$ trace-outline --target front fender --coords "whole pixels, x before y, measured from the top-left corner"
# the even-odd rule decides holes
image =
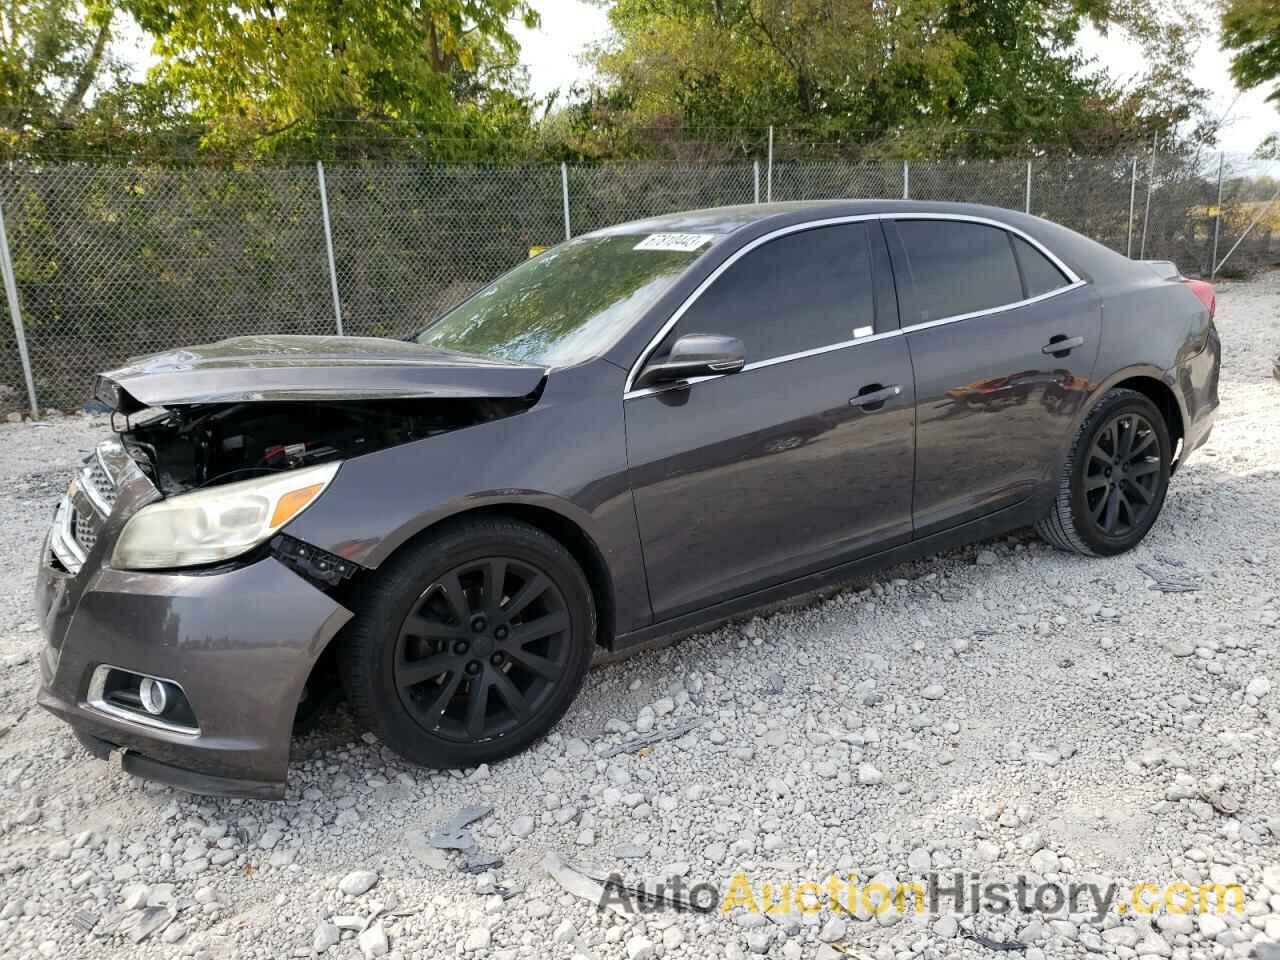
[[[551,511],[576,525],[596,545],[615,585],[616,629],[621,632],[649,623],[650,613],[637,527],[628,480],[621,393],[626,372],[601,359],[577,367],[552,371],[538,403],[522,413],[378,451],[345,462],[325,493],[285,529],[286,533],[368,568],[376,568],[411,538],[452,515],[484,507],[523,505]]]

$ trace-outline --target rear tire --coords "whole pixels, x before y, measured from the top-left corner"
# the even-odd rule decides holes
[[[376,574],[371,586],[363,592],[339,655],[351,708],[360,722],[400,755],[430,767],[463,767],[492,762],[521,751],[559,721],[584,682],[595,644],[596,616],[591,593],[581,569],[561,543],[535,527],[510,519],[487,517],[449,523],[391,558]]]
[[[1111,556],[1127,551],[1143,539],[1160,514],[1167,491],[1172,449],[1167,427],[1158,408],[1145,395],[1127,388],[1108,391],[1081,424],[1066,458],[1053,507],[1035,527],[1040,536],[1055,548],[1087,556]]]

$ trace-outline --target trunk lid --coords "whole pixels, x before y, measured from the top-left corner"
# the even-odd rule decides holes
[[[240,337],[133,358],[127,365],[99,375],[94,396],[113,409],[125,413],[151,406],[266,401],[510,398],[527,396],[536,390],[548,371],[543,366],[513,363],[425,347],[412,342],[370,337],[274,335]]]

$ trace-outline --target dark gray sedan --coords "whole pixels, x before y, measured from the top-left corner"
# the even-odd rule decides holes
[[[1218,402],[1219,348],[1211,287],[1181,278],[1171,264],[1131,261],[1063,227],[1002,209],[938,203],[869,201],[749,206],[698,211],[618,226],[566,242],[515,268],[407,340],[292,336],[241,338],[144,357],[99,378],[95,395],[113,409],[117,435],[100,446],[72,482],[44,547],[36,597],[47,639],[39,700],[102,757],[121,747],[126,771],[204,793],[283,797],[293,724],[330,689],[343,689],[359,722],[404,756],[434,766],[472,766],[520,751],[556,723],[579,690],[596,646],[619,650],[714,623],[875,567],[1032,524],[1054,547],[1096,557],[1131,549],[1157,521],[1171,474],[1208,436]]]

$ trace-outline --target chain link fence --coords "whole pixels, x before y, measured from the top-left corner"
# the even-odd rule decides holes
[[[605,225],[683,209],[774,200],[898,197],[976,202],[1023,210],[1064,224],[1132,257],[1171,259],[1187,274],[1232,275],[1280,262],[1280,184],[1260,162],[1221,155],[1176,158],[1156,155],[1023,161],[875,162],[553,165],[515,167],[353,166],[250,167],[233,169],[56,165],[12,168],[0,175],[0,205],[7,232],[7,250],[0,250],[9,319],[0,333],[0,408],[11,413],[31,406],[17,332],[21,330],[30,360],[31,386],[41,406],[75,410],[90,396],[93,373],[150,351],[256,332],[405,336],[538,248]],[[22,321],[15,326],[11,304],[16,301]]]

